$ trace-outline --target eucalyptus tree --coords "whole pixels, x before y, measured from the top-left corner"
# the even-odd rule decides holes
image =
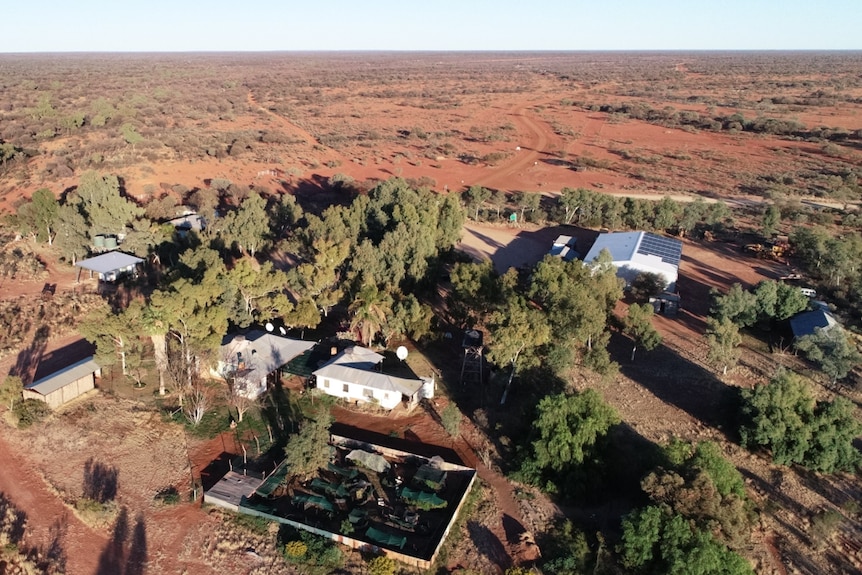
[[[720,318],[708,317],[705,336],[709,345],[708,359],[714,365],[721,369],[722,374],[726,375],[729,368],[733,368],[737,363],[739,356],[738,346],[743,341],[739,331],[739,326],[728,318]]]
[[[76,195],[81,199],[80,209],[85,218],[90,229],[89,233],[90,237],[100,234],[116,234],[125,233],[127,226],[133,221],[143,215],[144,210],[123,196],[121,192],[119,180],[116,175],[109,175],[103,176],[93,171],[89,171],[83,174],[75,191]]]
[[[219,346],[228,326],[228,310],[223,298],[226,269],[219,259],[219,265],[206,266],[198,278],[179,277],[164,288],[152,293],[150,304],[153,315],[166,330],[167,337],[178,345],[179,367],[173,373],[181,397],[194,386],[201,355],[215,351]]]
[[[520,211],[520,217],[519,221],[524,222],[525,212],[534,212],[540,208],[542,193],[534,192],[516,191],[512,197],[513,201]]]
[[[856,367],[862,363],[862,357],[851,337],[844,330],[837,326],[828,329],[816,328],[814,333],[797,338],[794,346],[811,361],[817,364],[828,377],[833,385],[845,377]]]
[[[33,235],[37,241],[41,241],[51,245],[57,232],[55,223],[57,219],[59,210],[59,204],[56,197],[52,191],[46,188],[41,188],[33,193],[30,201],[21,205],[17,211],[18,222],[20,231],[26,235]]]
[[[85,339],[96,346],[96,357],[101,367],[109,367],[117,363],[118,357],[123,375],[127,375],[127,356],[139,334],[135,328],[137,323],[133,316],[140,313],[142,305],[136,300],[127,308],[127,312],[119,313],[105,303],[92,310],[80,323],[78,329]]]
[[[551,330],[545,314],[521,296],[513,292],[506,295],[503,303],[489,318],[488,327],[492,338],[488,346],[488,359],[499,366],[508,365],[511,371],[501,400],[501,405],[505,403],[510,388],[519,364],[537,364],[538,356],[534,353],[542,346],[548,343],[551,337]]]
[[[472,186],[462,193],[463,202],[469,211],[474,214],[474,220],[478,221],[479,217],[479,211],[483,204],[491,198],[491,191],[481,186]]]
[[[328,315],[331,308],[340,301],[343,295],[343,289],[341,285],[342,274],[341,269],[350,253],[350,244],[348,240],[343,240],[337,243],[324,237],[314,240],[308,251],[309,255],[308,259],[287,272],[287,284],[303,299],[308,299],[314,302],[324,315]]]
[[[235,299],[230,318],[239,327],[245,327],[256,321],[262,321],[276,317],[283,317],[292,311],[293,305],[286,295],[287,274],[274,268],[273,263],[268,261],[261,264],[249,257],[239,259],[225,275],[225,282],[235,290]]]
[[[655,349],[661,342],[661,336],[652,324],[652,318],[654,314],[654,307],[650,304],[632,304],[629,308],[628,312],[623,321],[623,333],[632,339],[633,344],[631,361],[635,361],[635,354],[638,348],[641,347],[648,351]]]
[[[220,226],[226,246],[236,246],[240,252],[244,252],[252,257],[270,242],[270,220],[266,210],[266,201],[256,192],[252,192],[242,202],[238,210],[229,212],[224,218]]]
[[[87,231],[88,227],[85,217],[81,210],[81,200],[75,195],[70,193],[63,204],[59,206],[55,222],[56,235],[54,240],[54,244],[61,254],[65,258],[74,265],[78,259],[86,257],[89,252],[91,242]]]

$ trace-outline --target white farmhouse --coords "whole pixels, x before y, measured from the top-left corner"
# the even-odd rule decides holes
[[[385,374],[379,371],[379,365],[383,360],[383,356],[367,348],[355,346],[347,348],[313,373],[316,379],[316,387],[326,394],[356,402],[374,402],[386,409],[393,409],[402,401],[410,405],[414,404],[424,397],[430,397],[433,393],[433,380],[408,379]]]
[[[216,377],[224,379],[234,378],[241,394],[251,399],[257,398],[267,390],[267,382],[271,374],[277,374],[278,370],[293,359],[314,347],[315,343],[278,336],[259,330],[253,330],[244,335],[226,336],[220,348],[218,365],[210,372]]]
[[[617,275],[630,284],[635,277],[642,272],[650,272],[663,276],[666,282],[665,291],[675,292],[682,249],[682,241],[650,233],[640,231],[638,232],[621,232],[600,234],[583,260],[588,263],[593,262],[604,248],[611,254],[613,264],[617,269]]]

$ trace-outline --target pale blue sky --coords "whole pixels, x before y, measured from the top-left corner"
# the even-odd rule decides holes
[[[133,0],[20,0],[0,9],[0,52],[121,51],[259,51],[282,50],[751,50],[862,49],[862,0],[528,0],[309,0],[303,3],[292,0]]]

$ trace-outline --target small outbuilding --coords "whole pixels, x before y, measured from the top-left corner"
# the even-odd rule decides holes
[[[200,215],[194,212],[187,212],[181,216],[171,219],[167,222],[175,228],[179,237],[186,237],[191,230],[199,233],[206,228],[206,220]]]
[[[128,274],[133,276],[137,274],[138,267],[144,260],[135,256],[118,251],[111,251],[100,255],[77,262],[75,266],[79,268],[78,275],[76,281],[80,280],[82,270],[89,270],[91,279],[95,273],[99,280],[107,282],[113,282]]]
[[[829,312],[823,309],[818,309],[811,311],[803,312],[790,319],[790,323],[791,329],[795,338],[799,338],[805,336],[815,334],[817,329],[821,329],[825,331],[830,331],[837,326],[840,328],[839,324]]]
[[[26,386],[22,391],[23,399],[35,399],[46,402],[51,408],[55,409],[89,391],[95,388],[95,378],[101,377],[101,369],[93,357],[88,357]]]
[[[554,242],[550,251],[549,252],[550,255],[557,256],[567,262],[580,257],[580,254],[576,251],[577,239],[567,235],[560,235]]]

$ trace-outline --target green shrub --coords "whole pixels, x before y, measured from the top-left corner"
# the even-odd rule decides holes
[[[51,413],[51,410],[45,402],[34,399],[27,399],[20,402],[15,405],[13,411],[18,420],[18,428],[26,428],[42,421]]]
[[[394,560],[386,556],[377,556],[368,561],[367,566],[369,575],[394,575],[397,566]]]
[[[285,544],[284,553],[285,560],[297,567],[299,571],[313,575],[333,572],[342,566],[344,559],[343,554],[339,546],[329,540],[305,531],[292,531],[289,536],[291,540]]]
[[[306,545],[301,541],[291,541],[286,544],[284,550],[285,557],[290,561],[299,560],[303,559],[307,553],[308,549]]]
[[[175,486],[169,486],[158,491],[155,497],[156,501],[169,505],[174,505],[180,503],[180,495]]]
[[[460,433],[460,429],[461,413],[457,406],[454,402],[450,401],[441,413],[441,421],[444,428],[449,435],[456,438]]]

